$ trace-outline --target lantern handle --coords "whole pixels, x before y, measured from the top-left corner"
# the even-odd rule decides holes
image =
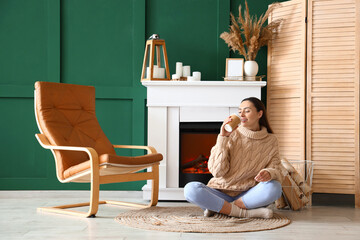
[[[159,35],[157,34],[152,34],[149,38],[148,40],[157,39],[159,39]]]

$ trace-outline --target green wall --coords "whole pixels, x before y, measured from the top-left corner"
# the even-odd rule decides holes
[[[96,86],[96,100],[97,114],[100,124],[112,143],[117,144],[146,144],[146,89],[140,83],[141,66],[143,58],[145,41],[152,33],[158,33],[166,42],[171,74],[175,69],[175,62],[180,61],[192,66],[192,71],[202,71],[202,78],[206,80],[221,80],[224,75],[226,57],[239,57],[229,52],[225,43],[219,37],[220,33],[228,29],[230,11],[236,14],[238,6],[244,0],[82,0],[0,0],[0,89],[0,107],[2,114],[0,121],[1,146],[0,190],[55,189],[89,189],[87,184],[61,184],[56,180],[54,160],[50,151],[42,149],[33,135],[38,132],[33,111],[33,87],[35,81],[48,81]],[[144,185],[144,181],[128,183],[105,185],[102,189],[139,190]],[[271,0],[249,0],[250,13],[259,14],[265,12]],[[266,74],[266,49],[262,49],[257,58],[261,74]],[[141,153],[124,150],[118,154],[135,155]]]

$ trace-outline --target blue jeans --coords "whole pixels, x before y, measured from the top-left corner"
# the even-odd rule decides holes
[[[229,203],[241,198],[244,204],[247,209],[252,209],[266,206],[272,203],[280,197],[282,192],[282,188],[280,183],[276,180],[272,180],[268,182],[261,182],[247,191],[241,192],[238,196],[232,197],[218,190],[211,188],[200,182],[191,182],[187,184],[184,188],[184,195],[187,201],[197,205],[203,209],[203,210],[208,209],[219,213],[223,206],[225,201],[229,202]]]

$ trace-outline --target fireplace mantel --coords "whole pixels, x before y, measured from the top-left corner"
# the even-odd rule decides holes
[[[199,81],[195,82],[179,81],[143,81],[142,83],[147,89],[148,125],[148,145],[155,147],[159,153],[163,153],[164,159],[160,165],[159,200],[184,200],[183,189],[179,187],[179,126],[180,122],[221,122],[232,113],[237,111],[242,99],[249,97],[256,97],[261,99],[261,87],[266,85],[266,81]],[[151,182],[149,181],[143,188],[143,199],[151,199]]]
[[[191,82],[183,81],[143,81],[142,84],[147,87],[147,106],[218,106],[237,107],[245,96],[256,96],[260,97],[260,88],[266,85],[266,81],[195,81]]]

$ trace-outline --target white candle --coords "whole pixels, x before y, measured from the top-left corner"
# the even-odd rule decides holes
[[[195,71],[197,72],[193,72],[193,77],[196,79],[194,80],[200,81],[201,79],[201,72]]]
[[[150,80],[150,69],[148,66],[146,69],[146,78],[149,78]]]
[[[192,76],[188,76],[187,79],[187,81],[196,81],[196,79]]]
[[[180,76],[181,77],[182,76],[183,68],[183,63],[181,62],[176,62],[176,74]]]
[[[187,77],[191,75],[191,71],[190,66],[183,66],[183,77]]]
[[[157,78],[165,78],[165,68],[159,68],[157,69],[158,71]]]
[[[177,74],[172,74],[172,79],[175,80],[179,80],[180,78],[181,77]]]
[[[158,67],[159,66],[155,65],[153,67],[153,78],[158,78],[159,75],[157,74],[159,74]]]

